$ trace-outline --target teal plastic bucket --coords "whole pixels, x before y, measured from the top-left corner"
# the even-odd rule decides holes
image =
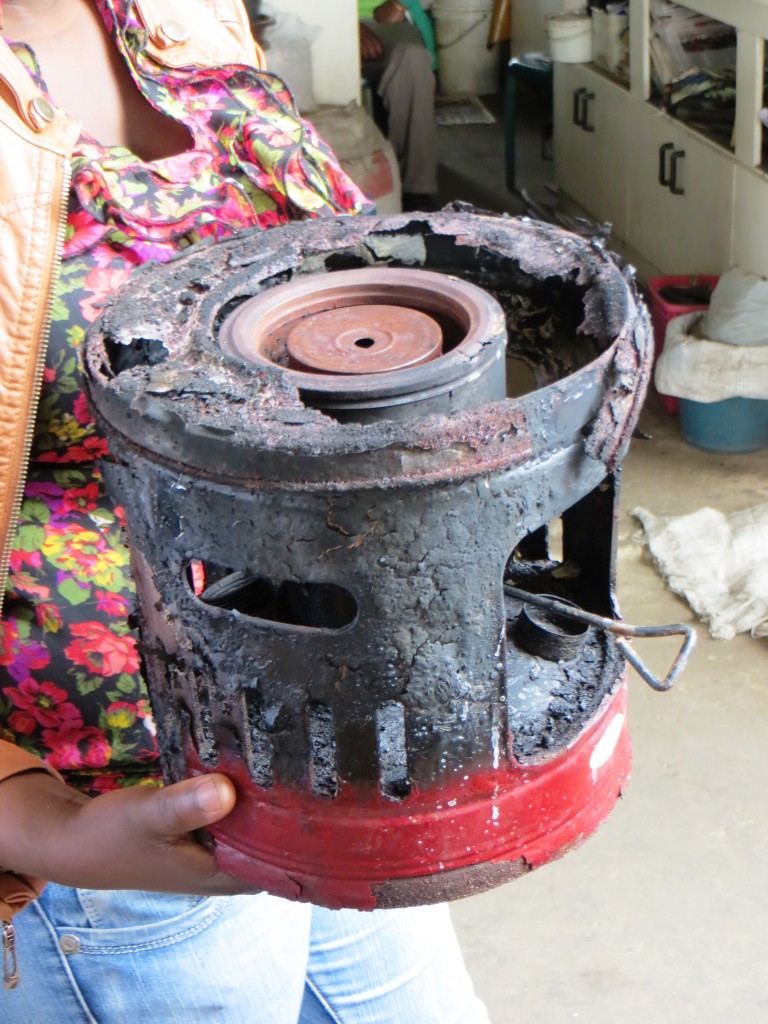
[[[738,397],[707,403],[680,398],[680,427],[684,439],[693,446],[710,452],[741,453],[754,451],[768,445],[768,400]]]

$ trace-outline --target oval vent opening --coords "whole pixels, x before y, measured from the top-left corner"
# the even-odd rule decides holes
[[[245,616],[285,625],[320,630],[339,630],[351,625],[358,616],[358,603],[349,591],[333,583],[274,579],[261,575],[250,569],[236,569],[194,559],[187,569],[187,581],[198,600],[213,607],[237,612]]]

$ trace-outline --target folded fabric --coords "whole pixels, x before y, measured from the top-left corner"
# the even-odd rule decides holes
[[[710,633],[714,639],[729,639],[739,632],[751,631],[754,636],[768,636],[768,503],[728,515],[708,506],[687,515],[666,517],[655,515],[643,508],[635,508],[632,513],[642,524],[651,554],[658,569],[671,589],[685,598],[693,611],[708,624]]]
[[[657,360],[654,379],[657,390],[662,394],[707,403],[736,397],[768,399],[768,345],[739,346],[709,339],[699,336],[705,321],[701,311],[673,318],[667,326],[663,350]]]

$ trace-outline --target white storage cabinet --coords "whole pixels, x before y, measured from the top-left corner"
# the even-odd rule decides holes
[[[556,181],[562,193],[595,220],[613,223],[612,243],[648,274],[722,273],[731,264],[768,277],[768,177],[761,166],[764,42],[768,35],[768,0],[693,0],[685,6],[737,28],[737,100],[733,147],[725,148],[667,114],[650,101],[649,0],[632,0],[630,7],[630,86],[625,88],[591,65],[556,64],[554,72],[554,145]]]

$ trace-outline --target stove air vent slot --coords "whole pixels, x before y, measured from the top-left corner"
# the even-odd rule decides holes
[[[203,604],[235,612],[247,617],[304,629],[327,631],[337,631],[350,626],[357,620],[358,603],[349,591],[333,583],[274,579],[260,575],[249,569],[234,569],[196,561],[187,573],[188,583]]]

